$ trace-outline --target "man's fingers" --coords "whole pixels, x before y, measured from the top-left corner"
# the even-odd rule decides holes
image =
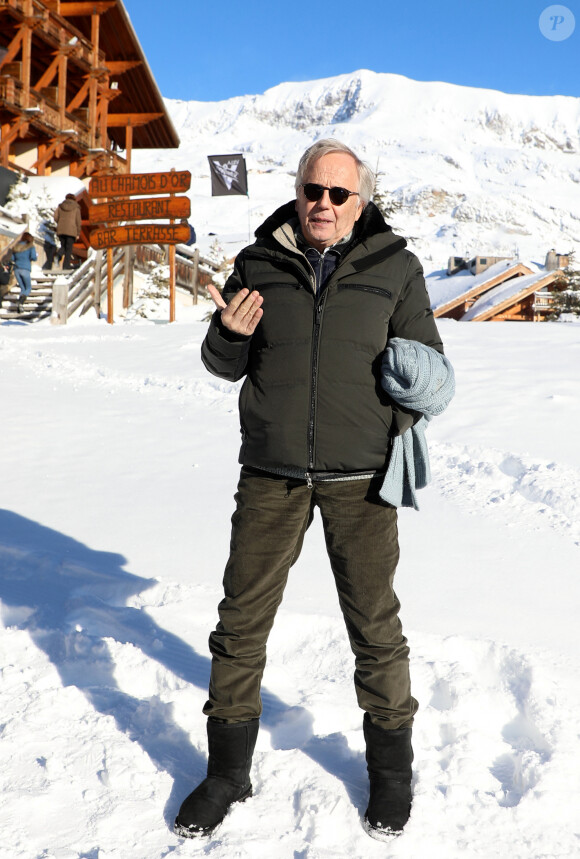
[[[221,311],[221,321],[226,328],[235,333],[249,335],[253,333],[263,313],[261,306],[264,298],[255,290],[250,293],[247,288],[243,288],[233,296],[227,305],[217,288],[213,284],[208,286],[208,290],[217,309]]]
[[[213,284],[209,284],[207,288],[214,303],[218,309],[222,310],[226,308],[227,306],[221,295],[219,291]]]
[[[253,333],[263,313],[261,306],[263,302],[262,296],[255,290],[250,294],[245,287],[235,295],[221,314],[222,322],[227,328],[234,332],[246,335]]]
[[[256,309],[254,314],[251,320],[247,324],[246,335],[254,334],[253,333],[257,326],[264,312],[261,307]]]

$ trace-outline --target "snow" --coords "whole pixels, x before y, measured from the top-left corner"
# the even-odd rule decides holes
[[[401,558],[396,581],[411,648],[413,691],[421,704],[414,731],[414,806],[406,832],[389,845],[370,840],[361,826],[367,795],[362,724],[352,685],[352,658],[328,568],[319,519],[314,519],[271,635],[264,685],[264,715],[253,766],[254,797],[235,807],[210,840],[185,841],[172,834],[172,822],[181,801],[203,776],[206,752],[204,704],[209,668],[207,637],[216,620],[238,469],[237,386],[211,377],[198,357],[208,304],[179,308],[177,324],[135,319],[110,326],[89,316],[62,327],[6,323],[0,326],[0,395],[4,408],[0,475],[1,663],[0,858],[12,859],[161,859],[165,857],[365,859],[369,857],[519,859],[577,856],[580,840],[579,550],[580,544],[579,323],[438,323],[458,380],[452,406],[427,429],[434,482],[420,494],[421,512],[400,512]]]
[[[166,100],[167,108],[182,142],[178,150],[133,151],[133,172],[188,168],[192,174],[192,219],[203,254],[216,233],[228,256],[233,256],[274,209],[294,196],[294,179],[299,157],[308,146],[320,138],[335,137],[351,147],[379,173],[377,189],[392,210],[389,220],[395,231],[405,236],[430,275],[447,267],[449,255],[517,257],[542,264],[550,247],[564,253],[580,246],[580,215],[578,187],[580,180],[580,98],[514,95],[438,82],[420,82],[398,75],[362,70],[316,81],[284,83],[262,93],[212,103]],[[221,153],[244,153],[248,170],[249,197],[212,197],[207,156]]]

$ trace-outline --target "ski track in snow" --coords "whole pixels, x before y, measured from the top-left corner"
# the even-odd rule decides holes
[[[240,383],[230,383],[211,376],[202,380],[165,377],[151,373],[144,375],[116,371],[80,357],[61,356],[53,350],[37,348],[40,340],[36,339],[32,345],[17,344],[4,342],[0,348],[2,358],[18,359],[39,377],[48,377],[72,385],[75,389],[84,385],[103,388],[110,394],[129,390],[138,394],[155,395],[183,403],[202,397],[208,401],[207,405],[216,406],[224,402],[229,411],[235,405]],[[74,343],[101,342],[107,338],[66,337],[59,342],[67,344]],[[190,347],[182,346],[182,350],[188,351]],[[47,338],[47,343],[55,343],[52,339]],[[131,334],[125,339],[134,339]],[[115,343],[119,338],[112,338]]]
[[[572,540],[575,545],[580,546],[580,470],[548,460],[538,460],[500,450],[435,443],[429,447],[434,486],[443,496],[461,505],[472,514],[487,515],[498,518],[505,524],[515,524],[530,529],[549,528]]]

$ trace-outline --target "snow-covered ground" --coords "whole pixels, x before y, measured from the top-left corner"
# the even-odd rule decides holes
[[[367,789],[361,720],[352,685],[353,664],[324,552],[319,520],[311,528],[272,633],[264,685],[264,715],[253,768],[254,798],[235,808],[210,841],[180,841],[171,830],[179,802],[204,774],[206,747],[203,715],[209,666],[207,636],[215,622],[238,468],[237,387],[207,375],[198,358],[207,307],[178,308],[178,324],[138,321],[110,325],[87,317],[66,327],[0,325],[2,432],[0,496],[1,671],[0,726],[0,859],[154,859],[201,856],[217,859],[366,859],[379,856],[406,859],[542,859],[579,856],[580,848],[580,635],[580,444],[580,324],[439,323],[457,378],[457,398],[428,429],[434,480],[420,495],[421,510],[400,513],[402,556],[396,584],[411,645],[413,688],[421,706],[415,725],[415,804],[405,835],[389,845],[370,840],[361,827]]]

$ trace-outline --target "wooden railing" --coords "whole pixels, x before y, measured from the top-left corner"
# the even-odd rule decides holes
[[[52,289],[52,299],[51,320],[57,324],[66,324],[67,320],[80,310],[79,315],[83,315],[92,308],[100,313],[101,299],[107,288],[107,266],[106,255],[101,252],[97,252],[84,262],[76,272],[66,278],[56,279]],[[113,285],[117,284],[119,280],[125,278],[125,257],[124,248],[116,248],[113,253]]]
[[[541,291],[534,293],[534,298],[533,309],[549,309],[553,303],[554,299],[553,293],[549,292],[544,292]]]
[[[212,282],[213,277],[220,269],[220,265],[199,255],[199,250],[178,245],[176,249],[176,286],[191,293],[196,304],[199,294],[207,296],[207,285]],[[167,252],[165,248],[158,245],[141,245],[135,247],[135,268],[142,273],[148,273],[153,265],[167,264]]]
[[[102,251],[96,251],[78,269],[70,273],[45,272],[33,278],[31,296],[26,300],[21,314],[17,312],[19,289],[13,281],[5,293],[0,319],[17,319],[30,322],[48,318],[55,324],[65,324],[74,315],[82,316],[92,309],[100,313],[101,303],[108,286],[107,255]],[[143,273],[149,273],[153,265],[166,263],[166,250],[158,245],[141,245],[133,248],[119,247],[113,250],[113,288],[123,284],[123,307],[128,306],[133,267]],[[176,286],[191,293],[195,304],[199,295],[207,296],[207,285],[219,268],[218,264],[199,256],[199,251],[186,249],[188,256],[178,252],[176,256]],[[4,250],[4,255],[9,255],[10,247]]]

